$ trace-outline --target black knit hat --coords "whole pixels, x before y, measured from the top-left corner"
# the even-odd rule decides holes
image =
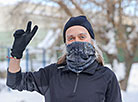
[[[96,39],[95,38],[92,27],[90,23],[87,19],[86,16],[79,16],[75,17],[71,17],[67,22],[64,27],[63,34],[63,39],[65,44],[66,40],[66,36],[65,38],[66,31],[69,27],[77,25],[85,27],[88,31],[92,39]]]

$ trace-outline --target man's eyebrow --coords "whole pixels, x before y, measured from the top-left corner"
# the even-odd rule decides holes
[[[73,36],[73,34],[67,34],[67,38],[69,36]]]
[[[82,32],[80,33],[76,34],[78,35],[83,34],[87,35],[87,33]],[[72,33],[68,34],[67,33],[67,37],[72,36],[75,34],[70,34]]]
[[[83,33],[79,33],[76,35],[83,34],[87,35],[87,33],[85,33],[81,32]]]

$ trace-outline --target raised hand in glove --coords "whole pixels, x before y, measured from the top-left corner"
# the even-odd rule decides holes
[[[12,46],[11,52],[11,56],[14,57],[18,58],[16,59],[21,59],[23,54],[23,52],[31,40],[35,34],[38,28],[38,27],[36,24],[32,30],[31,29],[32,22],[30,20],[27,25],[26,31],[25,31],[22,29],[16,30],[14,34],[13,33],[14,38],[14,42]]]

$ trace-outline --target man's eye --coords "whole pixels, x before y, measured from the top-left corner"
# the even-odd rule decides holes
[[[81,40],[82,39],[86,38],[86,36],[80,36]]]
[[[70,41],[74,39],[71,37],[67,39],[69,40],[67,41]]]

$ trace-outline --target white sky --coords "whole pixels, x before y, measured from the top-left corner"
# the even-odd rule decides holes
[[[14,4],[22,0],[0,0],[0,5],[5,5],[10,4]]]

